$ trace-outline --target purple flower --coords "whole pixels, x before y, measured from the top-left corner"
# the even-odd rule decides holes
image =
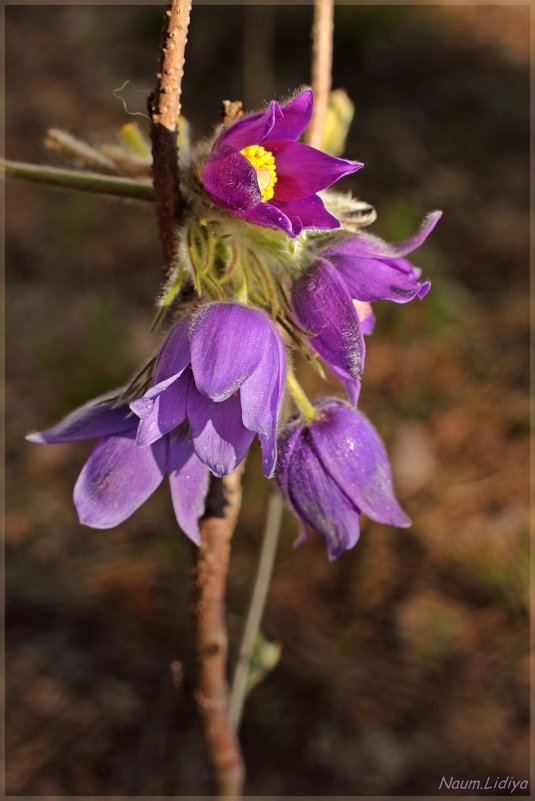
[[[359,518],[361,511],[376,522],[401,527],[409,527],[410,521],[399,505],[394,495],[388,457],[378,433],[364,415],[340,400],[327,398],[316,403],[319,417],[307,422],[295,417],[290,421],[281,436],[279,443],[279,460],[275,477],[279,486],[302,526],[302,534],[295,545],[303,544],[307,539],[307,526],[311,526],[319,532],[327,548],[328,556],[332,560],[357,543],[360,531]]]
[[[333,157],[296,141],[312,118],[313,92],[308,88],[283,106],[274,100],[267,110],[243,118],[224,130],[215,143],[213,150],[204,166],[202,179],[206,190],[216,203],[232,214],[257,225],[280,229],[293,238],[304,228],[332,229],[340,227],[339,221],[329,213],[316,193],[363,166],[359,163]]]
[[[256,433],[262,446],[264,471],[269,477],[273,472],[276,460],[277,423],[286,379],[286,357],[284,345],[274,325],[264,312],[233,303],[214,303],[205,305],[179,322],[170,333],[159,355],[154,374],[154,384],[143,397],[130,403],[130,407],[140,419],[136,443],[141,447],[151,445],[186,421],[193,449],[198,458],[218,476],[227,474],[242,461]]]
[[[436,225],[442,213],[436,210],[425,218],[419,230],[412,238],[394,245],[370,234],[344,237],[336,244],[321,251],[309,270],[292,287],[292,300],[297,319],[301,326],[315,334],[309,341],[345,384],[353,403],[357,401],[360,376],[363,370],[365,349],[364,336],[373,330],[374,317],[369,304],[379,300],[389,300],[399,303],[405,303],[417,297],[421,300],[430,289],[430,282],[418,283],[421,271],[404,258],[424,242]]]
[[[180,433],[175,431],[146,448],[136,446],[136,435],[139,421],[126,405],[114,407],[109,403],[111,393],[91,401],[70,414],[54,427],[46,431],[28,435],[27,439],[37,443],[54,444],[99,438],[80,474],[74,489],[74,502],[81,523],[97,529],[106,529],[118,525],[132,515],[152,494],[163,480],[164,474],[168,475],[173,505],[178,523],[192,540],[199,544],[198,518],[203,514],[209,479],[209,469],[195,456],[192,443]]]

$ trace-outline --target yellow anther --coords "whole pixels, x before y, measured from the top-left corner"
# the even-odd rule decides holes
[[[277,181],[277,177],[275,159],[272,153],[260,145],[251,145],[239,151],[251,164],[256,172],[258,183],[263,203],[274,197],[274,188]]]

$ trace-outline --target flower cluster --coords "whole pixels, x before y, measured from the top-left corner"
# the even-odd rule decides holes
[[[167,474],[177,522],[192,541],[199,542],[198,519],[203,515],[210,474],[223,477],[240,464],[256,436],[261,448],[264,474],[275,480],[303,528],[298,544],[306,540],[308,527],[318,531],[332,560],[358,540],[360,513],[380,523],[399,526],[411,524],[394,496],[388,457],[377,432],[357,407],[365,356],[365,337],[372,332],[375,319],[371,304],[383,300],[405,303],[425,296],[431,285],[405,257],[425,241],[440,217],[439,211],[429,215],[412,239],[392,245],[347,223],[340,208],[356,209],[360,203],[328,193],[317,193],[363,165],[323,153],[297,141],[310,120],[314,98],[308,88],[283,105],[273,101],[267,110],[239,119],[216,133],[212,142],[196,149],[183,187],[188,212],[180,231],[181,255],[161,298],[159,320],[167,318],[185,284],[195,291],[189,307],[173,324],[155,360],[149,366],[143,379],[85,404],[49,430],[27,436],[32,442],[57,443],[98,439],[76,483],[73,498],[81,522],[97,529],[121,524],[154,492]],[[297,382],[287,352],[293,348],[321,371],[323,361],[342,382],[348,400],[332,397],[310,402]],[[286,387],[299,411],[281,425],[281,408]]]

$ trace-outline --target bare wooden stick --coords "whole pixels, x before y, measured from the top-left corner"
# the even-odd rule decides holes
[[[313,147],[320,148],[323,134],[324,122],[328,104],[332,77],[332,57],[334,18],[334,0],[314,0],[314,19],[312,35],[312,87],[314,94],[314,109],[312,118],[305,135],[306,142]]]
[[[165,260],[169,269],[175,265],[178,251],[178,233],[177,224],[180,218],[182,207],[180,191],[177,140],[177,128],[181,107],[181,83],[184,70],[185,50],[191,7],[191,0],[172,0],[165,11],[156,88],[151,105],[151,132],[153,163],[153,176],[156,201],[156,211]]]
[[[229,721],[233,728],[238,730],[241,719],[246,694],[249,671],[256,637],[259,630],[270,582],[278,541],[283,509],[283,501],[279,492],[275,491],[270,496],[257,571],[247,617],[242,636],[238,660],[233,679],[229,710]]]
[[[195,571],[195,600],[193,609],[196,635],[196,681],[195,698],[202,723],[205,743],[218,797],[240,796],[244,778],[244,768],[238,740],[228,718],[229,690],[226,675],[228,648],[228,639],[225,621],[225,594],[231,542],[241,503],[241,478],[244,463],[234,471],[221,479],[212,478],[205,516],[200,522],[201,544],[199,549]]]

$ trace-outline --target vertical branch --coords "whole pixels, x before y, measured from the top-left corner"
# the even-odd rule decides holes
[[[212,478],[207,500],[205,517],[200,521],[201,544],[199,549],[195,573],[195,602],[193,607],[196,636],[196,680],[195,699],[202,722],[205,743],[218,797],[240,796],[244,777],[244,772],[240,748],[235,732],[228,720],[229,691],[226,675],[228,648],[228,639],[225,621],[225,595],[231,540],[236,523],[241,502],[241,477],[243,470],[243,464],[223,479]]]
[[[278,541],[283,509],[282,497],[279,492],[274,491],[270,497],[257,571],[241,642],[238,660],[233,679],[229,711],[229,720],[231,725],[238,730],[241,719],[246,692],[250,665],[256,637],[259,630],[270,582]]]
[[[334,0],[314,0],[314,18],[312,34],[312,87],[314,94],[314,109],[312,118],[306,134],[306,142],[313,147],[320,148],[321,144],[325,117],[328,104],[332,77],[332,60],[334,17]]]
[[[153,163],[153,174],[158,224],[166,263],[169,268],[175,263],[178,250],[177,223],[180,219],[181,209],[177,141],[177,126],[181,108],[181,83],[184,70],[185,50],[191,7],[191,0],[172,0],[165,12],[160,52],[160,61],[156,89],[151,102],[151,132]]]

